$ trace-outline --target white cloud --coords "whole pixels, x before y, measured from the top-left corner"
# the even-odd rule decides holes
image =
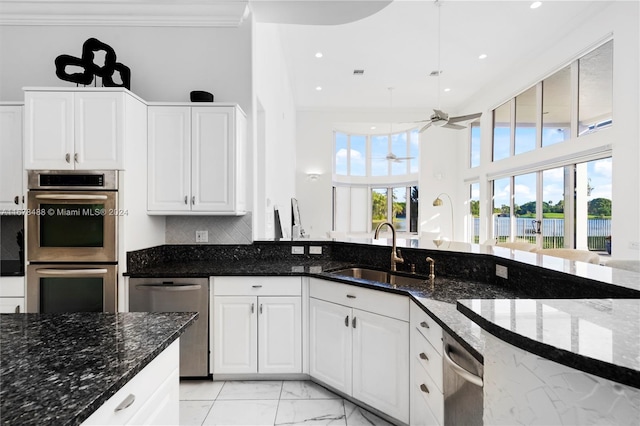
[[[600,160],[594,162],[594,172],[602,177],[611,178],[612,174],[612,161],[611,157],[606,159]]]

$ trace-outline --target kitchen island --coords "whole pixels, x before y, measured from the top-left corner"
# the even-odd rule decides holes
[[[536,299],[498,300],[474,299],[458,301],[458,309],[481,327],[485,336],[484,389],[484,424],[598,424],[637,425],[640,421],[640,299]]]
[[[0,314],[0,408],[2,425],[41,425],[46,424],[77,425],[85,421],[124,386],[158,357],[162,355],[197,318],[197,313],[71,313],[67,314]]]

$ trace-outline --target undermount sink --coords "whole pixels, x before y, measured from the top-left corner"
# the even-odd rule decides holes
[[[408,277],[383,271],[364,268],[348,268],[330,272],[331,274],[336,275],[373,281],[395,285],[409,286],[421,283],[425,281],[425,279],[415,277]]]

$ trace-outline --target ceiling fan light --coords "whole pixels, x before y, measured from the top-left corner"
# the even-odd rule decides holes
[[[438,118],[434,119],[431,122],[432,125],[437,127],[441,127],[447,124],[449,120]]]

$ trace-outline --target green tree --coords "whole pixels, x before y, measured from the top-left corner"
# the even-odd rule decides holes
[[[479,217],[479,214],[480,204],[479,200],[471,200],[470,203],[470,213],[471,213],[473,217]]]
[[[588,214],[601,217],[611,217],[611,200],[604,198],[596,198],[588,202]]]
[[[382,220],[386,219],[387,207],[387,198],[386,194],[382,194],[374,191],[372,193],[372,214],[373,220]]]

